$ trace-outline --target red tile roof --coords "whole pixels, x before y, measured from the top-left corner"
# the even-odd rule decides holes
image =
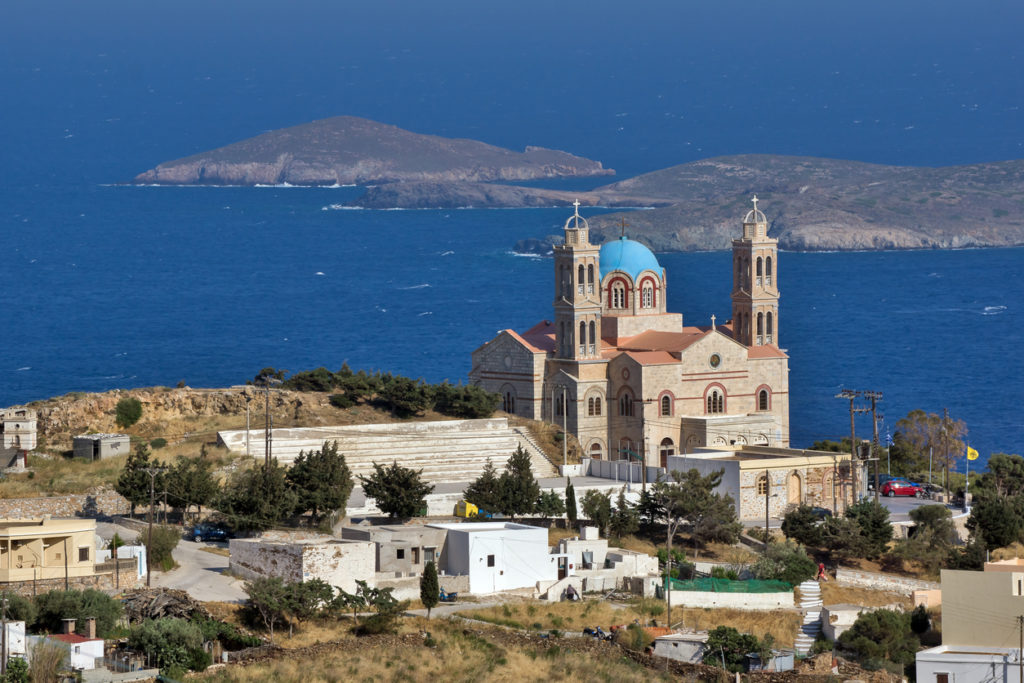
[[[71,644],[80,644],[86,642],[94,642],[92,641],[103,640],[98,638],[88,638],[75,633],[71,633],[67,634],[54,634],[49,636],[49,638],[62,641]]]
[[[670,353],[666,351],[624,351],[625,354],[637,362],[642,365],[661,365],[677,363],[679,360]]]
[[[698,331],[692,332],[672,332],[648,331],[639,334],[625,341],[620,339],[619,348],[623,350],[650,351],[671,351],[680,352],[699,340],[706,333]]]
[[[782,351],[776,347],[768,345],[764,345],[762,346],[756,346],[748,348],[748,358],[756,359],[767,358],[787,358],[788,356]]]

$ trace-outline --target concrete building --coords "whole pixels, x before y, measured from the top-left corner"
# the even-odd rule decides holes
[[[738,517],[744,521],[764,520],[766,512],[774,519],[780,519],[794,506],[804,504],[842,511],[853,499],[853,474],[850,467],[851,454],[747,445],[739,447],[697,449],[693,454],[668,457],[668,470],[686,471],[694,468],[704,475],[724,469],[724,473],[718,492],[731,496],[736,503]],[[857,487],[862,495],[867,491],[863,468],[857,467]]]
[[[27,453],[35,449],[37,445],[37,416],[35,411],[27,408],[11,408],[0,412],[0,469],[23,469],[26,465]]]
[[[378,526],[342,527],[342,538],[347,540],[370,541],[376,545],[376,559],[375,572],[382,574],[388,574],[396,578],[421,575],[427,563],[433,561],[437,567],[445,567],[444,550],[447,530],[430,526],[412,525],[382,525]]]
[[[878,608],[869,607],[853,604],[833,604],[821,607],[821,616],[822,632],[829,640],[834,641],[838,639],[840,635],[851,627],[862,613],[871,611]]]
[[[448,574],[469,575],[469,591],[474,594],[485,594],[521,588],[536,588],[538,582],[553,582],[558,580],[559,555],[549,553],[547,529],[508,522],[490,522],[486,523],[438,524],[429,526],[447,531],[447,540],[443,570]]]
[[[97,660],[101,661],[104,656],[104,639],[96,637],[95,619],[87,620],[86,636],[75,633],[76,619],[65,619],[62,628],[62,633],[45,636],[28,636],[28,647],[27,658],[31,666],[33,650],[36,646],[44,642],[56,645],[66,651],[65,666],[70,669],[89,670],[97,668]]]
[[[369,541],[343,540],[323,536],[311,537],[296,537],[285,534],[253,539],[230,539],[229,544],[230,559],[229,568],[233,573],[249,579],[265,576],[277,576],[288,582],[296,582],[314,579],[319,579],[351,593],[357,589],[356,580],[362,580],[374,586],[376,554],[375,544]]]
[[[589,226],[577,211],[564,225],[564,243],[554,248],[553,317],[522,332],[506,329],[473,352],[470,381],[503,396],[503,408],[507,413],[562,423],[578,438],[585,456],[604,459],[631,459],[665,467],[670,456],[707,446],[756,445],[784,447],[789,445],[788,357],[780,345],[778,259],[777,241],[767,236],[769,222],[755,200],[732,247],[732,320],[686,327],[680,314],[666,311],[667,274],[647,247],[624,237],[598,245],[589,242]]]
[[[708,632],[703,631],[699,632],[685,632],[668,634],[655,638],[653,645],[653,655],[677,661],[691,663],[701,663],[704,655],[708,638]]]
[[[0,521],[0,585],[18,582],[52,579],[87,577],[95,574],[95,543],[96,521],[91,519],[37,519],[31,520],[9,519]]]
[[[130,437],[125,434],[86,434],[73,437],[73,457],[89,460],[97,460],[130,454]]]
[[[921,683],[958,683],[962,681],[1010,681],[1022,683],[1020,673],[1020,615],[1024,615],[1024,571],[1007,571],[1005,566],[994,570],[978,571],[941,570],[942,607],[942,645],[918,652],[916,658],[917,680]]]

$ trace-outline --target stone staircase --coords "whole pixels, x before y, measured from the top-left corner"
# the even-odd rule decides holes
[[[557,476],[556,470],[532,440],[510,426],[505,418],[494,419],[390,423],[338,427],[278,428],[273,430],[272,455],[283,465],[290,465],[301,452],[320,449],[326,441],[336,441],[354,477],[372,474],[374,463],[389,464],[394,461],[405,467],[420,470],[425,481],[432,483],[472,481],[479,476],[488,461],[500,472],[518,445],[522,445],[530,454],[535,478]],[[245,429],[218,432],[218,441],[235,453],[246,453]],[[253,429],[249,436],[251,456],[258,459],[264,458],[264,431]]]
[[[512,431],[516,434],[519,444],[530,454],[532,470],[535,478],[547,478],[559,476],[557,468],[551,461],[529,433],[525,430],[519,427],[512,427]]]
[[[815,580],[808,580],[798,586],[801,598],[800,607],[804,612],[803,622],[795,641],[795,649],[798,654],[807,655],[816,639],[822,630],[821,617],[822,600],[819,583]]]

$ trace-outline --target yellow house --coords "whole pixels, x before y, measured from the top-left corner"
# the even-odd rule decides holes
[[[96,522],[91,519],[0,519],[0,583],[90,576],[95,573],[95,544]]]

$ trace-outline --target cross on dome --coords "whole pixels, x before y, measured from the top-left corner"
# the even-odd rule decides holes
[[[757,208],[758,198],[757,198],[756,194],[752,197],[753,207],[756,212]]]
[[[716,317],[713,313],[710,318],[712,323],[712,330],[716,330]]]

